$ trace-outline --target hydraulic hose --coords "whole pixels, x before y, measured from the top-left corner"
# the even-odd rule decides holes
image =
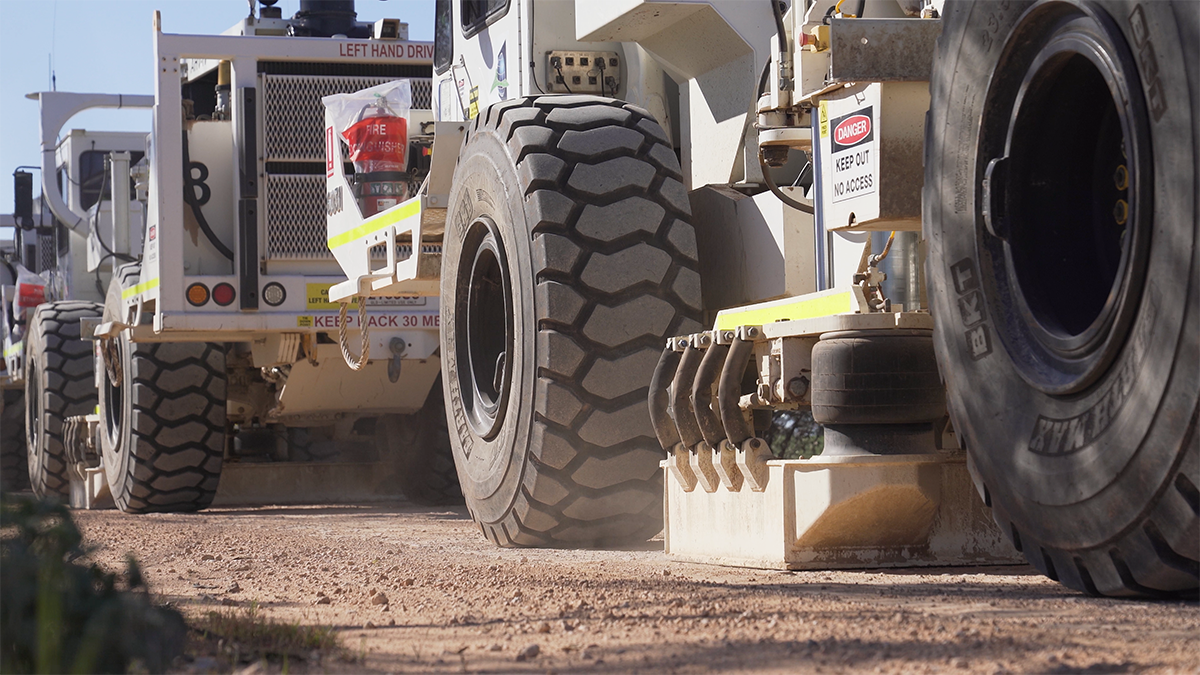
[[[712,388],[718,377],[727,358],[730,349],[729,345],[712,344],[706,351],[698,369],[692,390],[692,401],[696,420],[705,441],[709,446],[716,448],[725,437],[725,433],[720,416],[712,409]]]
[[[680,442],[679,434],[670,416],[670,393],[667,385],[672,379],[681,358],[681,354],[668,345],[661,354],[650,381],[648,402],[651,421],[659,442],[663,449],[669,451]]]
[[[718,387],[718,402],[722,422],[727,439],[736,447],[740,446],[744,441],[751,437],[751,432],[746,423],[739,405],[741,390],[741,384],[746,365],[753,350],[753,342],[743,340],[738,337],[733,340],[723,366]]]
[[[701,441],[703,437],[696,422],[690,395],[694,379],[702,357],[700,351],[689,344],[684,351],[673,381],[671,394],[672,410],[672,417],[679,434],[680,440],[686,447],[691,448]]]

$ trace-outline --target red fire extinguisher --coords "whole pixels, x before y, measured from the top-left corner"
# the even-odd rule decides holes
[[[409,197],[409,177],[406,171],[406,153],[408,145],[407,119],[393,112],[382,97],[364,107],[353,123],[342,134],[349,146],[350,156],[356,171],[354,179],[355,193],[362,215],[367,217],[392,207]]]

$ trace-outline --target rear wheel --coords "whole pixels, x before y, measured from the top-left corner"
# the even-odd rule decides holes
[[[643,110],[616,100],[587,97],[544,97],[497,103],[474,120],[456,168],[448,216],[442,275],[442,352],[451,437],[460,481],[468,508],[487,536],[500,545],[590,546],[644,540],[662,527],[662,459],[645,404],[649,380],[666,337],[699,329],[700,288],[689,205],[676,157],[659,125]]]
[[[69,477],[64,442],[64,421],[70,416],[92,414],[98,399],[93,377],[92,342],[80,338],[80,319],[100,317],[103,308],[98,304],[80,301],[59,301],[38,306],[30,318],[25,361],[25,426],[29,480],[35,494],[41,498],[54,496],[64,499],[69,496]]]
[[[106,346],[108,363],[99,399],[101,454],[105,474],[118,509],[130,513],[192,511],[207,507],[215,497],[223,461],[226,429],[226,378],[224,345],[215,343],[133,343],[124,332]],[[105,319],[124,315],[120,290],[137,282],[137,274],[124,274],[112,283],[105,308]]]
[[[1200,295],[1197,290],[1200,250],[1196,195],[1200,194],[1195,135],[1200,7],[1194,3],[1013,3],[948,4],[931,89],[924,207],[935,343],[955,429],[964,437],[976,483],[1000,526],[1041,572],[1073,588],[1100,595],[1194,594],[1200,582],[1200,440],[1196,436],[1200,377]]]
[[[19,389],[8,389],[0,393],[3,397],[0,407],[0,488],[6,491],[16,491],[30,489],[24,423],[25,412],[23,391]]]
[[[440,378],[434,385],[422,409],[410,415],[388,415],[377,419],[376,430],[381,459],[394,463],[397,469],[397,479],[405,496],[416,504],[436,506],[462,504],[463,497],[458,478],[448,432]]]

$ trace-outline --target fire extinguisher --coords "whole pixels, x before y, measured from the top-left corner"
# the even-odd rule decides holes
[[[375,101],[364,107],[355,120],[342,134],[349,146],[350,158],[355,168],[354,184],[355,194],[363,216],[368,217],[396,205],[409,197],[409,177],[406,171],[406,155],[408,144],[407,120],[393,111],[382,97],[377,97]]]

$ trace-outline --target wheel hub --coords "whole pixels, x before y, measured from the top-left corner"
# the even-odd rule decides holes
[[[470,272],[459,284],[465,284],[457,296],[465,300],[455,309],[460,319],[455,324],[458,362],[468,367],[459,369],[460,386],[468,422],[475,433],[487,441],[495,437],[502,427],[510,393],[512,376],[512,352],[514,343],[513,298],[506,251],[495,224],[490,218],[482,217],[472,223],[464,240],[461,262]]]
[[[1099,9],[1054,2],[1031,9],[1013,31],[989,91],[980,137],[980,157],[985,158],[979,203],[986,234],[980,238],[982,264],[993,268],[983,276],[995,285],[990,294],[998,332],[1023,379],[1051,396],[1080,392],[1099,378],[1119,351],[1135,312],[1145,272],[1151,215],[1148,122],[1132,56],[1118,28]]]

